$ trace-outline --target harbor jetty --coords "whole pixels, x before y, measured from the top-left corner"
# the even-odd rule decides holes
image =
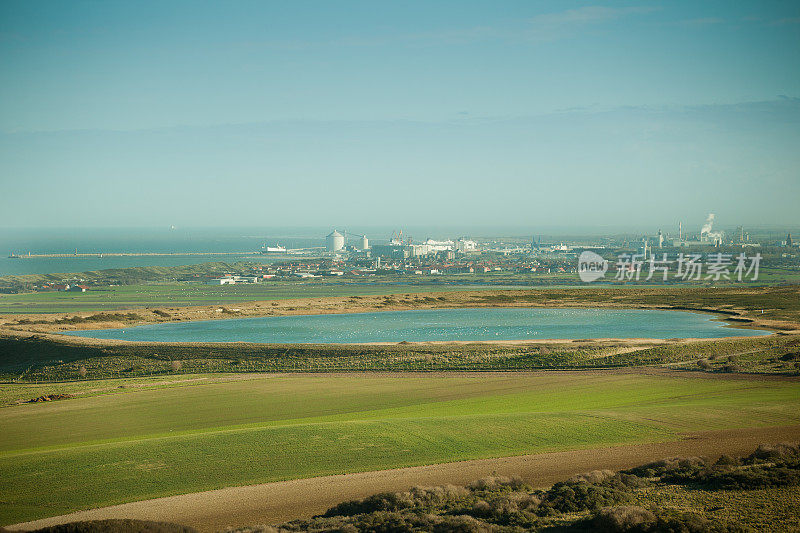
[[[261,255],[260,251],[245,251],[241,252],[114,252],[108,253],[104,252],[70,253],[47,253],[41,254],[25,253],[23,254],[11,253],[8,258],[15,259],[59,258],[91,258],[114,257],[143,257],[166,256],[242,256]]]

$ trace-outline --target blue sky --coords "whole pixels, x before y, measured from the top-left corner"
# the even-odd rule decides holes
[[[0,226],[35,226],[416,224],[556,226],[606,224],[664,225],[716,212],[719,224],[800,224],[796,206],[800,193],[800,5],[793,2],[246,2],[7,2],[0,3],[0,176]]]

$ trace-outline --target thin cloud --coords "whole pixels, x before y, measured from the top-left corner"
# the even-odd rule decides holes
[[[778,26],[791,25],[795,25],[800,24],[800,17],[794,17],[792,18],[784,18],[773,21],[772,25]]]
[[[528,19],[528,27],[526,33],[526,37],[531,40],[550,41],[572,36],[579,30],[591,26],[613,21],[627,16],[643,14],[655,11],[656,7],[636,6],[621,8],[616,8],[601,6],[587,6],[581,8],[539,15]]]
[[[572,37],[586,27],[599,25],[621,19],[625,17],[650,13],[660,8],[649,6],[637,6],[618,8],[599,6],[587,6],[581,8],[537,15],[520,21],[508,21],[504,24],[445,29],[407,35],[359,37],[347,36],[326,41],[298,43],[249,43],[255,44],[296,48],[333,46],[356,47],[366,47],[390,45],[394,43],[404,43],[412,46],[451,45],[460,45],[493,40],[514,41],[553,41]]]
[[[726,22],[726,20],[721,18],[715,17],[708,17],[704,18],[699,18],[686,20],[682,21],[683,25],[699,27],[712,25],[721,24]]]

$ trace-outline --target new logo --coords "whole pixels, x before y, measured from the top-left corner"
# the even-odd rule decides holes
[[[589,283],[603,277],[608,269],[608,261],[598,254],[591,251],[583,251],[580,255],[578,261],[578,271],[581,281]]]

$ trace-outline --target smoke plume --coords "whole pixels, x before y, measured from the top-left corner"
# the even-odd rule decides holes
[[[707,217],[706,221],[701,230],[701,235],[710,233],[711,231],[715,216],[713,213],[709,213],[708,217]]]

